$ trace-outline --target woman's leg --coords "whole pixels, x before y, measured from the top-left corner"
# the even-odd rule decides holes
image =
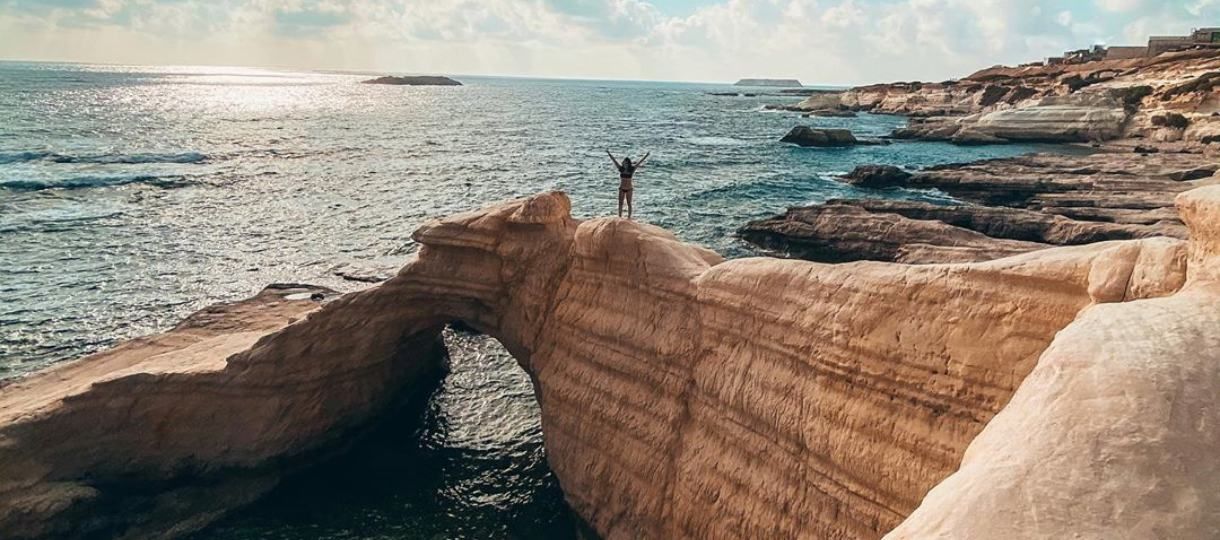
[[[626,192],[624,190],[620,189],[618,193],[618,217],[622,217],[622,213],[624,200]]]
[[[628,218],[631,219],[633,212],[633,190],[626,191],[626,199],[628,210]]]

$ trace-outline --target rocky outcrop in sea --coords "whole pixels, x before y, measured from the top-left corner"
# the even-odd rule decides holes
[[[891,166],[862,166],[841,180],[862,187],[883,190],[904,189],[911,193],[932,190],[952,197],[956,202],[912,202],[886,198],[829,201],[825,203],[789,209],[786,213],[746,224],[737,232],[742,238],[770,250],[804,259],[828,262],[866,260],[911,263],[980,261],[1053,246],[1154,237],[1186,238],[1187,232],[1174,207],[1175,195],[1202,186],[1220,184],[1220,161],[1215,154],[1173,152],[1137,153],[1124,146],[1089,155],[1040,154],[934,167],[913,173]]]
[[[390,85],[421,86],[462,86],[462,82],[443,76],[384,76],[362,81],[363,84]]]

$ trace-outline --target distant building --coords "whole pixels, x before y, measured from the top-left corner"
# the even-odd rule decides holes
[[[1111,46],[1106,49],[1105,60],[1115,60],[1139,58],[1147,57],[1149,49],[1147,46]]]
[[[1213,48],[1220,49],[1220,26],[1193,29],[1190,35],[1182,36],[1153,36],[1149,38],[1147,46],[1107,46],[1096,45],[1091,48],[1066,52],[1062,57],[1052,57],[1045,60],[1045,65],[1075,64],[1101,60],[1114,60],[1150,57],[1168,52],[1200,48]]]
[[[1220,27],[1208,27],[1193,30],[1190,36],[1154,36],[1149,38],[1147,50],[1147,56],[1155,56],[1167,52],[1196,48],[1220,48]]]

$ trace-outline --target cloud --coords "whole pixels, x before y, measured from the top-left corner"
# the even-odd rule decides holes
[[[1183,33],[1200,20],[1220,18],[1220,0],[696,0],[0,0],[0,56],[11,58],[156,63],[268,64],[304,68],[687,80],[730,80],[745,76],[783,76],[823,83],[861,83],[901,79],[937,80],[962,75],[993,64],[1025,62],[1098,43],[1142,42],[1149,33]]]
[[[305,5],[288,8],[284,7],[276,9],[274,13],[275,31],[283,35],[301,37],[315,35],[328,29],[344,25],[351,22],[353,16],[340,6],[313,2]]]

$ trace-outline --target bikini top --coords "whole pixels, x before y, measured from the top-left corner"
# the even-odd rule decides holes
[[[618,166],[618,171],[619,169],[621,177],[631,178],[636,170],[638,165],[632,164],[624,164]]]

